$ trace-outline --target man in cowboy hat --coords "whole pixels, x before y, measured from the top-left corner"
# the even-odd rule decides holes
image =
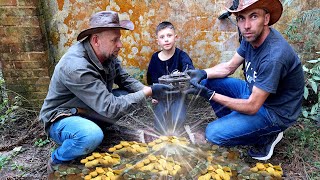
[[[272,156],[275,145],[282,139],[284,130],[293,124],[297,119],[300,113],[304,88],[304,77],[300,60],[297,55],[280,33],[270,26],[278,21],[282,13],[283,7],[279,0],[240,0],[238,7],[235,10],[227,9],[237,17],[237,24],[243,37],[240,46],[230,61],[226,62],[204,70],[192,70],[188,72],[192,78],[190,83],[195,87],[188,92],[194,94],[198,93],[202,96],[209,100],[212,107],[218,119],[208,124],[205,134],[207,140],[218,145],[225,146],[248,145],[252,146],[248,153],[252,158],[260,160],[267,160]],[[228,77],[244,62],[245,81],[238,79]]]
[[[82,31],[77,38],[78,42],[70,48],[60,60],[56,66],[50,82],[49,90],[42,107],[39,118],[44,123],[45,129],[51,139],[60,145],[52,154],[48,164],[48,171],[53,172],[52,165],[60,164],[91,152],[99,145],[107,134],[103,134],[101,127],[97,126],[104,123],[94,118],[97,115],[101,117],[105,123],[113,123],[121,116],[134,109],[134,107],[144,101],[146,97],[160,98],[166,90],[170,91],[173,87],[167,85],[155,84],[151,87],[145,86],[140,82],[129,75],[121,66],[120,62],[117,58],[118,54],[122,45],[120,38],[121,34],[120,30],[133,30],[134,26],[132,22],[128,20],[119,21],[118,13],[111,11],[103,11],[95,14],[89,19],[90,27]],[[79,115],[71,110],[75,108],[84,111],[90,111],[89,115],[85,117]],[[118,84],[119,91],[113,89],[114,84]]]

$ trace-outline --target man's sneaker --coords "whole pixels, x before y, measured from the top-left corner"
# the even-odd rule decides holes
[[[262,160],[266,160],[270,159],[273,154],[274,149],[276,145],[283,137],[283,132],[280,132],[278,135],[271,139],[271,141],[264,146],[263,147],[259,147],[253,148],[248,151],[248,155],[252,157],[253,159]]]

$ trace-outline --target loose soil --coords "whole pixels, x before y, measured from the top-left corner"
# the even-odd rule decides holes
[[[0,168],[3,167],[0,171],[0,180],[23,179],[47,179],[47,172],[46,165],[52,149],[56,147],[55,143],[51,141],[42,147],[35,146],[34,144],[41,139],[46,140],[46,135],[43,129],[43,125],[37,119],[35,115],[25,114],[24,115],[11,122],[4,124],[0,130],[1,134],[0,149]],[[152,105],[147,103],[138,108],[129,114],[123,117],[113,126],[106,130],[107,133],[104,141],[97,151],[106,151],[108,148],[119,143],[122,140],[137,140],[135,130],[148,127],[152,127],[153,121],[152,111],[150,110]],[[268,162],[275,165],[281,164],[285,175],[284,179],[307,179],[303,161],[301,163],[301,157],[296,157],[289,159],[285,156],[287,153],[287,147],[292,139],[287,139],[284,132],[284,138],[277,146],[273,156]],[[209,104],[201,98],[196,99],[191,99],[188,101],[187,122],[194,132],[201,130],[202,132],[208,123],[215,119],[215,116]],[[257,162],[249,158],[242,159],[248,163],[254,164]],[[4,160],[3,157],[12,157],[8,160]],[[244,150],[247,147],[238,147]]]

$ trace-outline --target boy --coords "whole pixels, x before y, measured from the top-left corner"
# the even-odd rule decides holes
[[[159,83],[158,78],[164,75],[168,75],[175,71],[183,72],[189,69],[194,69],[193,63],[188,54],[181,50],[175,47],[176,36],[174,27],[171,22],[164,21],[159,24],[156,29],[156,32],[158,44],[161,48],[161,50],[153,54],[151,59],[149,65],[147,73],[147,83],[150,85],[154,83]],[[155,116],[155,129],[163,135],[177,134],[179,130],[183,125],[185,120],[186,112],[186,108],[184,102],[185,97],[180,94],[175,95],[170,97],[170,98],[158,100],[153,99],[152,103],[157,103],[154,110]]]

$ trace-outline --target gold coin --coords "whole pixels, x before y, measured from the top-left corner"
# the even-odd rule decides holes
[[[79,162],[83,164],[84,164],[88,162],[88,159],[83,159]]]
[[[98,176],[98,173],[96,171],[95,171],[88,173],[92,176],[90,177],[94,177]]]
[[[121,141],[120,144],[124,147],[126,147],[130,145],[127,141]]]
[[[116,148],[118,150],[124,147],[120,144],[117,145],[115,145],[114,148]]]
[[[114,147],[110,148],[107,150],[112,153],[112,152],[116,151],[116,148]]]

